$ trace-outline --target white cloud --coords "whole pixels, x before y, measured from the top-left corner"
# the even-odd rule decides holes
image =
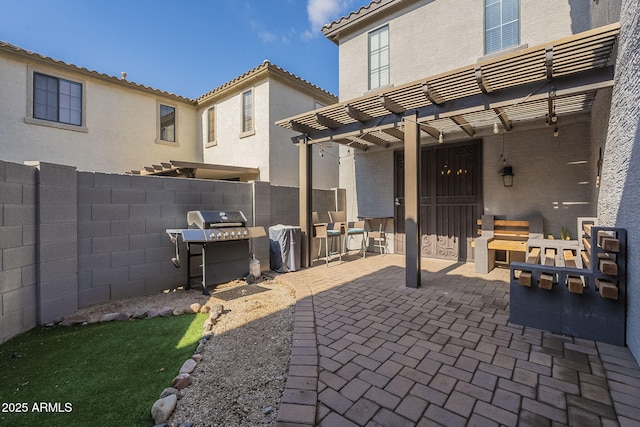
[[[303,37],[308,39],[319,35],[320,31],[323,26],[340,17],[340,15],[346,12],[353,2],[353,0],[308,0],[307,7],[307,12],[310,25],[310,29],[303,33]]]

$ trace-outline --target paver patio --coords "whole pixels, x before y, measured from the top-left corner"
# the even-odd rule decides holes
[[[640,426],[640,368],[627,348],[553,334],[509,323],[509,270],[497,269],[486,275],[475,274],[474,265],[431,259],[423,260],[422,288],[406,289],[403,255],[368,256],[365,260],[351,255],[348,262],[330,262],[279,277],[295,286],[297,296],[294,336],[289,375],[278,416],[277,426],[319,425],[324,426],[461,426],[470,425],[493,426]]]

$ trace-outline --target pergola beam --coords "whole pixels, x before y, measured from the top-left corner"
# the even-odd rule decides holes
[[[502,123],[503,127],[506,131],[511,131],[512,129],[512,124],[505,109],[506,108],[500,107],[493,109],[501,123]]]
[[[317,130],[307,125],[291,120],[290,123],[291,128],[295,131],[298,132],[304,133],[309,135],[317,131]]]
[[[344,138],[345,139],[335,139],[332,141],[342,145],[343,145],[355,148],[365,152],[368,151],[368,146],[359,142]]]
[[[419,126],[420,130],[423,131],[428,134],[432,137],[436,139],[440,138],[439,137],[440,131],[434,127],[421,123]]]
[[[542,82],[538,81],[511,88],[504,89],[487,94],[478,94],[455,100],[448,101],[446,105],[439,107],[439,111],[451,114],[471,108],[483,107],[487,109],[504,108],[519,103],[526,98],[528,102],[544,99],[548,96],[547,92],[540,93],[550,82]],[[564,96],[584,93],[613,86],[614,66],[609,66],[583,73],[553,78],[553,84],[556,90],[556,96]],[[315,131],[310,136],[314,139],[314,143],[327,141],[337,137],[358,136],[371,129],[383,130],[387,128],[397,127],[398,117],[394,114],[389,114],[381,117],[372,118],[363,122],[356,122],[347,124],[335,129],[327,129]],[[417,113],[418,118],[433,115],[433,107],[429,105],[412,110]]]
[[[472,138],[475,134],[475,129],[467,121],[462,115],[451,116],[451,120],[458,126],[466,133]]]
[[[425,96],[432,104],[437,105],[439,106],[444,104],[445,102],[444,97],[443,99],[427,81],[423,85],[423,92]]]
[[[357,121],[358,122],[363,123],[371,120],[373,117],[363,112],[352,106],[347,104],[346,106],[345,104],[345,110],[348,116]]]
[[[389,97],[385,95],[381,95],[380,98],[381,105],[388,111],[395,114],[401,114],[403,113],[407,110],[399,104],[394,101]]]
[[[391,144],[390,142],[376,136],[372,134],[366,133],[358,137],[361,139],[386,149],[387,147],[388,149]]]
[[[396,127],[390,127],[392,128],[383,129],[380,131],[386,134],[396,138],[403,142],[404,138],[404,132]]]
[[[317,123],[328,128],[333,129],[337,128],[344,125],[344,124],[319,113],[315,113],[315,119]]]

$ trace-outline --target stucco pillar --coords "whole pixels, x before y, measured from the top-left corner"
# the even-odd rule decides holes
[[[405,117],[404,124],[404,145],[405,219],[406,263],[406,287],[418,288],[421,283],[421,269],[420,202],[421,170],[420,132],[417,120],[417,114]]]

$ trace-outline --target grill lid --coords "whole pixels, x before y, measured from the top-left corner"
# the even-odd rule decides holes
[[[187,221],[189,228],[197,228],[202,230],[210,228],[219,227],[244,226],[246,225],[247,219],[241,211],[189,211],[187,214]]]

